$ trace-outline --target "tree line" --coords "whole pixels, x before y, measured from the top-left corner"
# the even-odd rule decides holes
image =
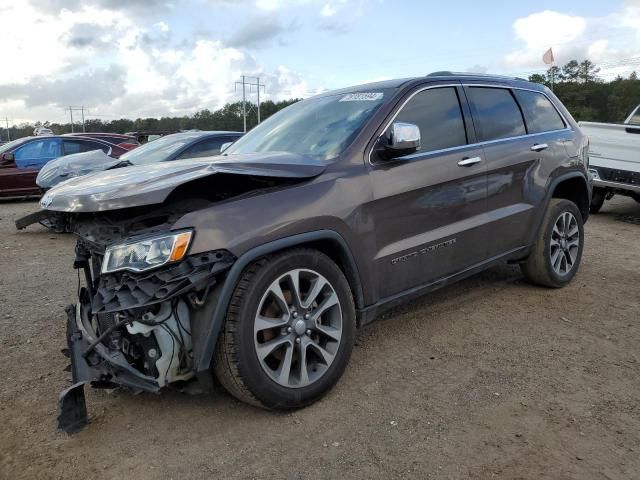
[[[544,84],[553,90],[576,120],[615,123],[622,122],[640,102],[640,84],[636,72],[632,72],[627,78],[619,76],[611,81],[605,81],[598,76],[600,68],[588,59],[581,62],[573,59],[561,67],[554,65],[543,74],[534,74],[529,77],[530,81]]]
[[[611,81],[605,81],[598,76],[600,69],[588,59],[580,62],[572,60],[561,67],[553,66],[542,74],[534,74],[529,77],[530,81],[544,84],[553,90],[558,97],[577,120],[618,123],[623,121],[640,102],[640,82],[635,71],[626,78],[619,76]],[[106,121],[99,119],[89,119],[85,121],[85,132],[98,132],[120,133],[140,131],[176,131],[189,129],[239,131],[243,130],[242,102],[234,102],[213,111],[206,109],[187,116],[154,118],[122,119]],[[36,122],[35,124],[24,123],[10,127],[10,139],[31,135],[36,125],[51,128],[56,134],[71,133],[71,123]],[[277,102],[267,101],[260,104],[262,121],[280,110],[300,100],[296,98]],[[248,102],[247,130],[257,125],[257,106]],[[7,140],[7,132],[2,128],[1,140]],[[81,126],[75,123],[75,132],[82,132]]]
[[[173,117],[128,119],[124,118],[107,121],[100,119],[85,119],[85,132],[97,132],[120,133],[144,131],[176,131],[193,129],[206,130],[243,131],[242,101],[226,104],[221,108],[213,111],[206,109],[199,111],[192,115]],[[34,128],[40,126],[49,128],[56,134],[72,133],[72,123],[57,123],[48,122],[24,123],[10,127],[9,131],[11,140],[32,135]],[[261,102],[260,107],[261,120],[265,119],[282,109],[300,100],[296,98],[277,102],[269,101]],[[254,127],[257,123],[257,106],[247,101],[247,129]],[[82,125],[74,121],[74,129],[75,133],[82,132]],[[2,140],[7,140],[7,129],[0,129]]]

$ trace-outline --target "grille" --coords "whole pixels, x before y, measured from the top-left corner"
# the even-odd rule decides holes
[[[597,169],[601,179],[614,182],[620,183],[624,183],[634,185],[640,185],[640,173],[621,170],[598,167]]]

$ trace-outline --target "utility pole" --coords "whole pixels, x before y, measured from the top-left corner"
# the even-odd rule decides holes
[[[260,77],[257,77],[257,121],[259,125],[261,121],[260,114],[260,87],[264,87],[265,86],[260,84]]]
[[[245,134],[247,130],[246,117],[246,103],[245,82],[245,77],[243,74],[242,79],[242,88],[243,98],[242,102],[243,110],[243,131]]]
[[[81,113],[82,125],[82,131],[84,134],[85,130],[85,120],[84,116],[85,108],[82,104],[82,106],[69,106],[68,109],[70,114],[71,128],[73,134],[74,132],[73,111],[80,111]]]
[[[260,111],[260,90],[261,86],[264,90],[264,84],[260,84],[260,77],[248,77],[242,74],[242,81],[235,82],[236,89],[239,84],[243,85],[242,86],[242,94],[243,98],[242,102],[243,116],[243,130],[246,134],[247,128],[247,115],[248,113],[246,107],[246,86],[249,86],[250,90],[253,85],[257,88],[257,114],[258,124],[261,120]],[[254,83],[247,81],[247,78],[256,78],[257,82]]]
[[[5,118],[1,120],[4,120],[6,123],[7,137],[8,141],[11,141],[9,125],[10,118],[9,120],[6,116]]]

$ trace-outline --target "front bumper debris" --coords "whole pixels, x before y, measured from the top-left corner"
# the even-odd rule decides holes
[[[101,270],[101,257],[79,242],[76,251],[75,268],[84,270],[87,286],[80,290],[78,303],[67,307],[67,354],[71,362],[71,386],[60,394],[58,405],[58,429],[68,433],[74,433],[80,430],[89,422],[84,394],[84,385],[89,384],[95,388],[112,388],[123,386],[136,393],[143,391],[157,393],[162,388],[169,385],[179,386],[196,377],[193,360],[195,353],[192,341],[200,337],[198,327],[191,322],[191,312],[201,308],[211,289],[236,259],[227,251],[207,252],[191,256],[179,263],[147,272],[134,273],[125,271],[95,276]]]
[[[74,433],[80,430],[88,423],[88,419],[84,394],[84,385],[90,382],[93,386],[102,387],[120,385],[128,387],[137,392],[141,391],[158,392],[160,387],[155,379],[143,374],[131,366],[121,352],[110,350],[100,343],[96,344],[94,348],[88,349],[98,338],[92,328],[88,318],[88,303],[82,301],[75,305],[70,305],[66,308],[67,318],[67,334],[68,354],[71,362],[72,386],[61,392],[58,402],[58,429],[67,433]],[[86,298],[86,290],[82,290],[80,298]]]

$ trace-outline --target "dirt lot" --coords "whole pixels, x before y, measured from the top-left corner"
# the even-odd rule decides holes
[[[71,437],[55,432],[57,392],[67,385],[66,360],[59,352],[64,343],[64,305],[73,301],[77,278],[71,267],[73,237],[51,234],[39,227],[16,233],[12,220],[36,207],[32,202],[0,203],[0,363],[3,373],[0,389],[0,478],[123,478],[152,479],[176,478],[465,478],[640,479],[640,225],[619,220],[639,220],[640,205],[625,198],[612,201],[586,225],[587,243],[580,272],[572,284],[563,290],[540,289],[524,284],[516,266],[496,268],[393,312],[360,333],[350,367],[336,388],[323,401],[294,414],[266,412],[239,403],[222,393],[197,397],[171,392],[157,396],[89,391],[88,402],[93,421],[81,434]]]

